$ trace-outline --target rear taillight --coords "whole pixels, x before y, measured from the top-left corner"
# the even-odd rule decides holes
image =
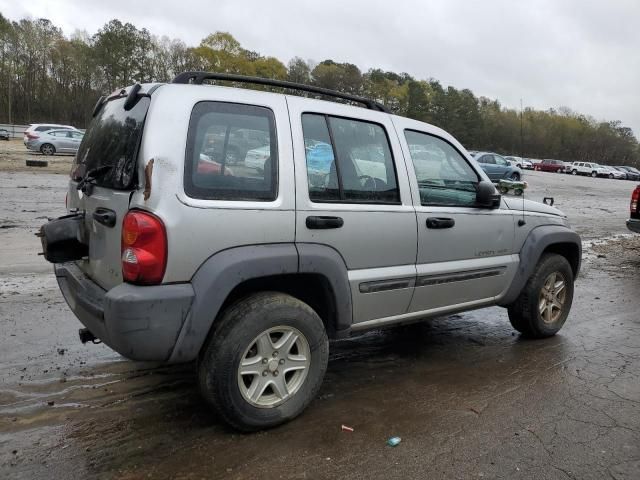
[[[121,254],[123,278],[126,282],[145,285],[157,284],[161,282],[165,272],[167,255],[167,243],[165,227],[159,218],[147,212],[132,210],[127,213],[123,221],[122,231]]]
[[[640,201],[640,186],[637,186],[634,190],[632,194],[630,205],[630,212],[632,216],[638,212],[638,205]]]
[[[26,135],[29,140],[38,139],[39,137],[39,135],[32,133],[26,133]]]

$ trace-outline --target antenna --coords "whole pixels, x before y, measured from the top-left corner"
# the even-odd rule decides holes
[[[520,142],[521,164],[523,167],[524,163],[524,158],[523,135],[523,103],[521,97],[520,101],[520,105],[521,109],[520,114]],[[522,218],[518,222],[518,226],[522,226],[526,225],[525,216],[525,194],[526,188],[522,188],[522,201],[523,199],[522,208]]]

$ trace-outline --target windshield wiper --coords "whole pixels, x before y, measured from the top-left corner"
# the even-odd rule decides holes
[[[101,165],[103,166],[96,167],[87,171],[83,177],[79,181],[77,186],[77,190],[80,190],[87,195],[90,196],[92,192],[96,179],[96,175],[106,171],[109,171],[114,168],[114,165]]]

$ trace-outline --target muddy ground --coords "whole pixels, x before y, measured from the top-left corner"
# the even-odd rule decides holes
[[[49,266],[36,254],[40,249],[34,231],[47,217],[63,214],[66,176],[3,166],[0,157],[0,478],[15,479],[270,478],[433,478],[636,479],[640,477],[640,275],[640,236],[629,235],[624,225],[633,183],[546,173],[528,173],[530,199],[552,195],[586,241],[587,249],[571,315],[559,336],[542,341],[523,340],[510,326],[504,309],[491,308],[364,335],[332,344],[328,371],[320,394],[303,415],[291,423],[270,431],[246,436],[228,429],[199,397],[192,365],[166,367],[126,361],[102,345],[81,345],[77,339],[78,324],[59,293]],[[384,445],[391,435],[403,440],[395,449]],[[355,428],[353,433],[341,431],[341,423]]]

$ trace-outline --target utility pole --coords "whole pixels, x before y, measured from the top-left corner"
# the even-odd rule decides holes
[[[520,144],[521,142],[520,148],[521,158],[525,159],[524,158],[524,153],[523,132],[523,106],[522,97],[520,100],[521,113],[520,111]]]

